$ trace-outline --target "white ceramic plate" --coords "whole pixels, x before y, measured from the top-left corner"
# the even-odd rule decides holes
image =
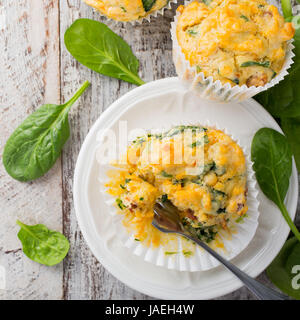
[[[108,245],[103,239],[115,234],[114,226],[110,216],[107,212],[108,208],[102,198],[99,188],[98,175],[99,166],[96,160],[95,153],[98,147],[97,136],[99,130],[110,127],[113,123],[123,118],[130,109],[134,108],[135,112],[140,114],[154,124],[163,121],[159,116],[164,107],[177,99],[184,99],[187,108],[193,108],[193,120],[199,122],[204,119],[219,123],[222,127],[231,128],[231,132],[239,131],[239,139],[250,146],[254,134],[260,127],[269,127],[281,131],[274,119],[257,103],[252,99],[239,104],[221,104],[203,101],[187,92],[177,78],[168,78],[152,82],[137,88],[128,93],[111,105],[98,119],[87,136],[81,149],[76,165],[74,179],[74,203],[78,222],[85,239],[93,253],[103,266],[122,282],[136,290],[154,297],[165,299],[211,299],[228,293],[242,286],[241,282],[222,266],[206,271],[192,272],[182,272],[159,267],[146,262],[139,257],[132,255],[129,250],[121,245]],[[260,192],[259,196],[260,206],[259,226],[253,239],[245,250],[231,261],[254,278],[267,267],[277,254],[283,245],[289,232],[289,228],[275,205]],[[297,204],[298,190],[298,184],[296,167],[293,162],[293,171],[286,200],[287,209],[294,219]],[[145,101],[151,99],[154,107],[145,109]],[[168,115],[174,123],[184,119],[177,119],[175,114]]]

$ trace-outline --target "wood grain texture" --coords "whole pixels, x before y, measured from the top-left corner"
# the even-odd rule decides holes
[[[172,61],[171,44],[169,29],[175,10],[166,12],[164,16],[136,26],[108,21],[80,0],[20,0],[15,2],[8,0],[0,0],[0,144],[0,155],[6,140],[15,127],[38,106],[45,102],[53,103],[67,100],[86,79],[93,84],[71,109],[70,116],[71,136],[65,147],[61,158],[46,176],[31,183],[20,183],[13,180],[6,174],[1,161],[0,168],[0,203],[2,218],[0,226],[0,264],[7,268],[7,290],[0,290],[0,299],[152,299],[129,288],[112,276],[95,258],[87,246],[78,226],[74,211],[72,190],[74,169],[80,148],[90,128],[103,111],[112,103],[135,86],[127,83],[99,75],[76,62],[70,55],[64,46],[63,37],[65,30],[78,18],[89,18],[104,22],[127,41],[140,61],[140,75],[143,80],[149,81],[176,75]],[[62,228],[64,233],[70,240],[71,248],[64,262],[52,269],[36,264],[25,257],[20,249],[20,243],[16,236],[18,229],[15,223],[17,217],[28,223],[45,223],[48,227],[58,230]],[[217,299],[254,299],[246,288],[241,289]],[[259,280],[270,285],[265,273],[259,276]],[[298,206],[297,224],[300,228],[300,202]]]
[[[0,154],[2,154],[4,143],[18,124],[38,106],[46,101],[59,102],[60,95],[59,58],[59,46],[58,1],[22,0],[18,1],[2,0],[0,4],[0,104]],[[28,183],[19,183],[6,174],[1,160],[0,169],[0,201],[1,213],[0,236],[0,264],[6,268],[6,290],[0,290],[0,299],[59,299],[62,295],[62,264],[52,269],[33,262],[23,255],[21,248],[21,244],[17,237],[18,228],[15,223],[17,218],[29,224],[44,223],[51,228],[58,230],[62,229],[61,212],[62,205],[61,186],[61,170],[59,161],[55,166],[46,176],[34,182]]]

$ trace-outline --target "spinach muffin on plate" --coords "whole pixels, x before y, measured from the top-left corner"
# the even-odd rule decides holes
[[[109,174],[110,180],[106,185],[109,194],[113,196],[120,213],[124,215],[123,224],[133,233],[135,238],[147,245],[159,246],[163,243],[164,235],[153,227],[151,223],[154,215],[153,208],[157,199],[163,201],[171,201],[180,211],[182,221],[185,226],[194,230],[198,238],[208,243],[220,240],[217,234],[222,230],[230,233],[230,227],[236,220],[246,216],[248,210],[247,201],[247,189],[246,160],[242,149],[233,139],[220,130],[198,126],[176,126],[166,132],[158,134],[148,134],[135,139],[129,147],[123,160],[116,165],[121,170],[113,170]]]
[[[170,2],[167,0],[84,0],[87,4],[95,8],[105,15],[109,18],[119,21],[132,21],[140,19],[147,16],[152,13],[166,6]]]
[[[211,1],[193,1],[177,9],[179,14],[176,29],[176,33],[178,44],[191,67],[196,67],[196,73],[202,72],[205,77],[212,77],[214,81],[219,80],[223,85],[228,83],[232,86],[262,87],[271,81],[282,69],[286,58],[287,42],[293,38],[295,32],[292,23],[286,22],[275,6],[269,4],[264,0],[215,0]]]

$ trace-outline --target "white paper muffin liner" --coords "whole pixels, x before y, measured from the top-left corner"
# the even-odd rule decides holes
[[[109,212],[113,217],[114,231],[112,236],[118,238],[118,242],[128,248],[134,254],[146,261],[159,266],[174,270],[191,272],[209,270],[221,264],[208,253],[198,246],[196,246],[194,255],[187,257],[182,253],[183,241],[180,236],[174,236],[176,239],[174,244],[178,253],[173,255],[165,255],[166,248],[162,245],[155,248],[146,246],[135,240],[134,235],[129,233],[125,226],[121,223],[124,217],[118,210],[115,202],[116,198],[108,194],[105,185],[110,179],[107,175],[108,170],[122,170],[108,164],[106,165],[101,164],[99,172],[100,190],[103,196],[105,202],[110,208]],[[229,135],[243,150],[246,159],[248,196],[247,201],[248,209],[247,213],[248,217],[243,219],[243,223],[234,223],[235,232],[231,236],[230,240],[227,233],[224,237],[220,231],[219,234],[222,239],[225,249],[214,248],[220,254],[227,259],[232,259],[245,249],[253,238],[258,226],[259,206],[257,185],[254,172],[252,168],[252,162],[250,158],[250,149],[242,146],[238,138],[231,134],[227,128],[223,128],[217,124],[213,124],[209,121],[205,121],[200,123],[184,123],[184,122],[173,124],[163,128],[161,133],[177,125],[200,125],[206,127],[210,127],[222,130],[225,134]]]
[[[268,83],[264,86],[256,87],[255,86],[247,87],[245,84],[241,86],[237,85],[233,87],[228,83],[223,85],[220,80],[214,81],[212,76],[206,78],[203,73],[204,72],[197,73],[196,66],[190,66],[190,62],[186,59],[184,54],[178,43],[176,31],[176,27],[178,22],[179,13],[177,10],[174,20],[171,24],[171,34],[173,46],[173,59],[178,76],[183,82],[187,89],[193,91],[202,98],[222,102],[228,102],[235,101],[239,102],[250,98],[261,92],[266,90],[278,84],[288,74],[288,70],[294,62],[293,59],[294,55],[293,51],[294,47],[292,43],[293,40],[287,42],[286,58],[283,66],[280,72]],[[195,0],[184,1],[186,5]]]
[[[92,7],[99,15],[104,17],[109,21],[116,23],[122,23],[120,24],[126,23],[124,24],[128,23],[132,25],[140,24],[144,21],[148,21],[150,24],[151,20],[150,22],[151,17],[157,18],[156,17],[159,15],[164,15],[164,11],[168,9],[172,9],[172,4],[177,4],[178,2],[178,0],[170,0],[164,7],[158,10],[156,10],[146,16],[136,20],[128,21],[119,21],[108,17],[100,11]],[[87,5],[89,5],[83,0],[81,0]]]

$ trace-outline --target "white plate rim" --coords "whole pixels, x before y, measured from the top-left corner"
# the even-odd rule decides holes
[[[166,289],[162,292],[162,288],[139,278],[132,274],[128,277],[128,270],[119,264],[114,263],[117,261],[103,252],[99,252],[98,248],[93,241],[93,237],[91,231],[95,233],[96,229],[87,218],[86,211],[90,209],[87,199],[85,199],[83,190],[87,189],[87,180],[88,174],[84,174],[86,167],[84,165],[94,157],[94,153],[87,153],[88,148],[92,143],[96,132],[101,123],[112,121],[114,117],[112,115],[114,110],[118,109],[122,105],[129,105],[136,96],[144,91],[143,98],[147,90],[152,91],[157,87],[168,84],[171,86],[179,81],[177,77],[173,77],[150,82],[127,93],[115,102],[101,114],[92,127],[85,139],[81,148],[76,164],[74,175],[73,192],[74,206],[78,223],[84,237],[90,249],[99,262],[114,276],[122,282],[132,288],[143,293],[157,298],[166,299],[208,299],[217,297],[233,291],[241,287],[242,283],[237,279],[233,278],[225,283],[218,283],[218,288],[211,286],[209,292],[200,292],[192,290],[192,296],[189,295],[183,296],[173,290]],[[289,233],[289,228],[286,224],[281,227],[280,237],[276,239],[280,245],[274,246],[268,251],[264,257],[264,263],[256,264],[256,268],[250,268],[248,263],[244,270],[251,276],[255,277],[263,271],[268,266],[278,253],[283,245]],[[287,207],[291,215],[292,219],[294,219],[296,211],[298,195],[298,179],[297,172],[294,160],[290,186],[293,185],[293,189],[289,188]],[[256,108],[260,108],[265,117],[272,123],[272,127],[282,133],[282,131],[280,127],[267,111],[254,100],[252,98],[246,102],[256,106]],[[126,111],[125,107],[122,113]],[[222,289],[219,288],[222,284]]]

